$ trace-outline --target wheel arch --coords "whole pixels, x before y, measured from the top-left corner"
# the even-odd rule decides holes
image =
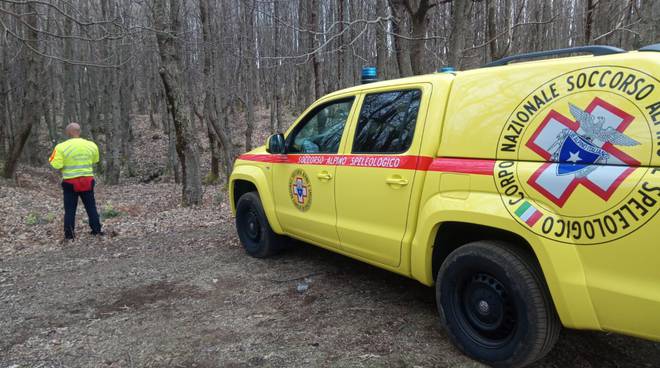
[[[232,182],[233,186],[232,203],[233,208],[236,208],[240,197],[249,192],[258,192],[258,189],[254,182],[243,179],[237,179]]]
[[[273,194],[270,187],[268,178],[262,169],[258,167],[248,165],[236,166],[229,180],[229,193],[230,203],[232,211],[235,216],[236,210],[236,205],[241,195],[251,191],[256,191],[260,199],[270,225],[274,232],[278,234],[284,234],[276,215]]]
[[[442,264],[449,254],[463,245],[476,241],[485,240],[503,241],[514,246],[529,255],[534,261],[536,266],[541,270],[541,266],[535,253],[531,245],[521,235],[505,230],[483,225],[465,222],[448,221],[438,224],[435,235],[431,263],[432,276],[434,280]]]
[[[529,253],[540,268],[544,283],[549,290],[556,309],[564,326],[569,327],[591,329],[601,329],[587,287],[583,266],[575,246],[548,241],[524,229],[509,215],[493,211],[486,213],[482,209],[486,203],[492,203],[493,199],[489,193],[474,193],[467,201],[450,200],[437,196],[430,199],[420,210],[420,220],[410,251],[410,266],[411,276],[426,285],[433,286],[441,264],[452,251],[468,243],[479,240],[494,240],[505,241]]]

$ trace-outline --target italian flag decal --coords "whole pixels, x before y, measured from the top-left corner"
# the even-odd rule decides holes
[[[529,227],[533,227],[542,217],[542,213],[527,201],[526,201],[515,211],[515,215],[525,222]]]

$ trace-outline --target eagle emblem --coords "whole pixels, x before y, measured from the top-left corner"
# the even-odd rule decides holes
[[[604,116],[595,116],[590,113],[585,111],[570,103],[569,104],[569,110],[579,124],[582,132],[582,136],[591,142],[611,143],[615,145],[626,146],[635,146],[641,143],[620,132],[610,126],[605,126],[606,120]]]
[[[569,103],[569,109],[579,126],[577,131],[566,128],[561,130],[556,137],[556,139],[549,149],[553,161],[559,163],[556,167],[556,175],[563,175],[573,174],[578,178],[585,177],[595,170],[598,164],[606,164],[611,155],[604,149],[604,144],[609,144],[621,146],[635,146],[641,143],[623,133],[618,131],[613,126],[608,126],[604,116],[596,116]]]

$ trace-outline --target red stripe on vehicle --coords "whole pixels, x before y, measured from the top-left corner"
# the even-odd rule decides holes
[[[419,156],[417,164],[417,170],[423,171],[427,171],[430,166],[434,160],[432,157],[424,156]]]
[[[435,158],[428,168],[429,171],[435,171],[472,174],[485,175],[493,175],[495,163],[495,160],[479,159],[451,158]]]
[[[287,163],[287,155],[263,154],[243,154],[238,157],[238,159],[242,160],[262,162],[279,163]]]
[[[435,158],[424,156],[364,155],[357,155],[291,154],[287,155],[255,154],[244,154],[238,158],[242,160],[273,163],[286,163],[302,165],[316,165],[377,168],[402,169],[426,171],[437,171],[489,175],[493,175],[495,160],[447,158]]]
[[[316,165],[381,168],[400,169],[416,170],[414,169],[425,170],[429,166],[432,161],[432,157],[418,156],[371,155],[325,155],[321,154],[303,155],[294,154],[284,155],[254,154],[243,154],[238,159],[261,162],[278,163],[287,163],[303,165]]]

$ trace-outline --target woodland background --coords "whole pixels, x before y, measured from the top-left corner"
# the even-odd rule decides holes
[[[467,70],[511,54],[590,44],[607,44],[631,50],[660,41],[660,0],[651,0],[167,0],[0,0],[0,168],[5,178],[13,178],[19,165],[44,166],[53,146],[63,139],[63,127],[72,120],[82,123],[85,135],[98,143],[103,155],[98,171],[105,184],[114,185],[126,178],[144,175],[144,182],[167,177],[183,184],[182,205],[196,205],[202,201],[202,182],[226,181],[236,155],[261,144],[265,133],[284,130],[305,107],[325,93],[359,83],[361,66],[377,65],[380,78],[386,79],[433,72],[444,64]],[[135,127],[138,121],[148,121],[151,128],[162,132],[168,152],[163,162],[148,173],[137,173]]]
[[[631,50],[660,41],[660,0],[41,0],[0,0],[0,177],[0,224],[0,367],[316,367],[481,367],[454,348],[438,322],[434,290],[408,279],[315,247],[294,246],[279,258],[267,260],[248,257],[239,242],[227,198],[226,179],[236,155],[262,144],[269,133],[284,130],[312,100],[333,90],[358,84],[361,66],[377,66],[383,79],[433,72],[446,64],[465,70],[511,54],[589,44],[607,44]],[[81,205],[78,209],[76,241],[63,243],[62,198],[59,174],[46,163],[53,146],[64,139],[63,127],[71,121],[81,122],[84,136],[99,143],[101,154],[95,193],[106,237],[90,236]],[[591,368],[655,367],[660,360],[660,344],[614,334],[565,330],[555,349],[534,368],[578,367]]]

